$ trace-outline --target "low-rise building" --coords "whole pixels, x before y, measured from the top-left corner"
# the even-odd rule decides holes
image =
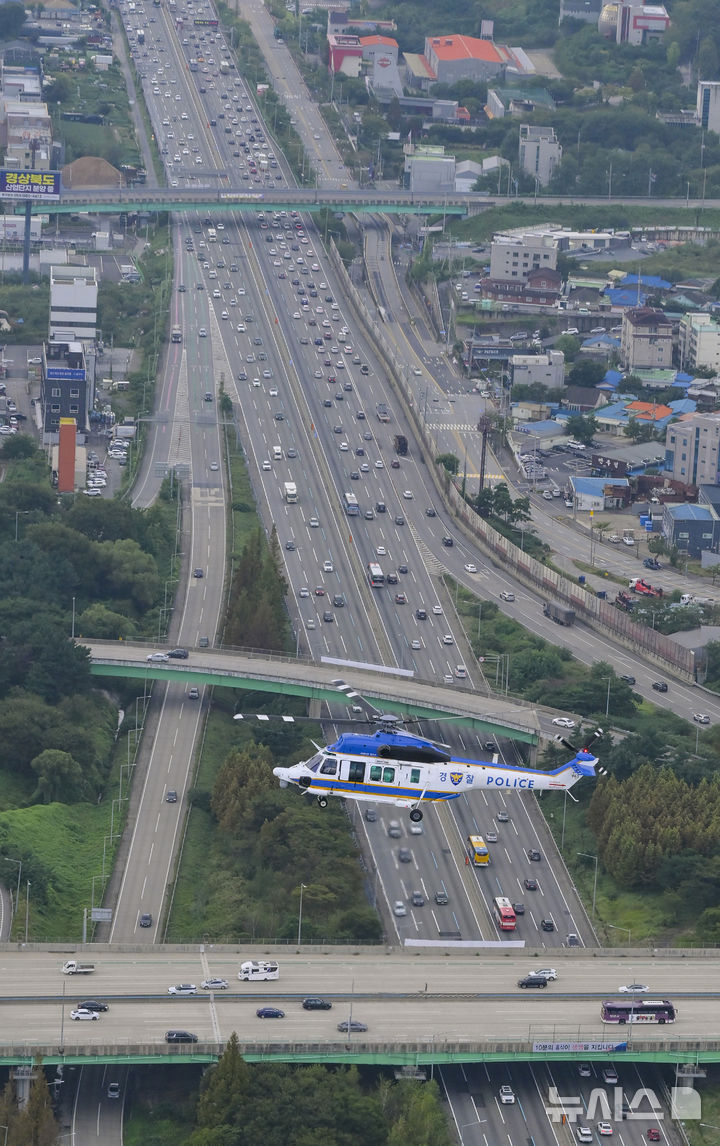
[[[613,509],[621,509],[629,504],[631,492],[628,479],[620,477],[605,478],[601,477],[583,477],[571,476],[569,480],[573,493],[573,498],[576,511],[581,512],[600,512]]]
[[[87,341],[94,342],[97,334],[97,307],[98,285],[95,267],[66,265],[50,267],[50,311],[49,336],[51,341],[56,339],[63,342]]]
[[[557,245],[553,236],[543,231],[528,231],[518,234],[495,234],[491,245],[490,278],[496,282],[504,281],[513,282],[526,281],[529,274],[536,270],[555,270],[557,263]]]
[[[551,350],[545,354],[533,355],[523,355],[515,354],[510,359],[510,365],[512,385],[521,384],[531,385],[537,383],[551,389],[558,389],[564,385],[564,373],[565,365],[564,354],[559,351]]]
[[[703,550],[716,550],[720,539],[720,518],[712,505],[684,504],[667,504],[662,507],[662,531],[665,542],[670,547],[675,547],[688,556],[696,559],[700,557]]]
[[[45,344],[41,369],[41,403],[45,444],[58,442],[61,423],[64,419],[73,419],[79,432],[85,432],[88,427],[88,379],[84,351],[81,342],[55,340]]]
[[[452,193],[455,188],[455,157],[445,154],[444,145],[405,144],[405,162],[403,184],[406,189],[419,193]]]

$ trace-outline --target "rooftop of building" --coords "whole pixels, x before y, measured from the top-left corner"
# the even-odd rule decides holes
[[[459,34],[444,36],[430,36],[426,38],[426,52],[431,49],[437,58],[445,62],[471,59],[500,64],[503,59],[492,41]]]
[[[602,496],[608,486],[628,488],[629,484],[627,477],[585,477],[570,475],[570,482],[576,492],[582,494],[590,496]]]
[[[688,503],[680,503],[676,504],[667,504],[664,511],[675,520],[686,521],[705,521],[714,519],[717,516],[711,506]]]

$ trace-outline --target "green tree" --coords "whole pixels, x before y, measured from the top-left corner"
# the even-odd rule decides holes
[[[572,385],[595,388],[603,379],[606,372],[606,364],[587,358],[577,358],[573,364],[568,374],[568,383]]]
[[[31,767],[37,777],[37,786],[32,799],[47,804],[55,802],[72,803],[79,799],[84,789],[84,779],[82,769],[76,760],[67,752],[50,749],[46,749],[31,761]]]
[[[15,3],[5,3],[0,5],[0,40],[11,40],[18,36],[25,21],[25,10],[23,5]]]
[[[215,1066],[206,1073],[197,1107],[197,1122],[199,1127],[217,1128],[224,1126],[237,1126],[239,1110],[244,1106],[251,1088],[251,1080],[248,1067],[240,1054],[237,1034],[233,1031],[223,1053]]]
[[[436,464],[440,464],[445,468],[447,472],[455,476],[458,474],[460,465],[459,458],[455,455],[451,453],[447,453],[436,456]]]
[[[37,452],[37,447],[34,441],[29,435],[22,434],[12,435],[7,437],[3,444],[1,452],[3,459],[20,459],[32,457]]]
[[[30,1087],[27,1105],[18,1115],[11,1120],[8,1137],[8,1146],[56,1146],[59,1134],[59,1127],[53,1114],[51,1097],[45,1073],[40,1063],[36,1061],[34,1074]]]
[[[712,36],[707,36],[700,41],[698,56],[698,79],[712,80],[716,78],[718,73],[718,51],[716,43]]]
[[[595,417],[591,414],[586,415],[576,414],[572,414],[567,420],[565,424],[565,433],[583,444],[589,445],[592,441],[598,429]]]

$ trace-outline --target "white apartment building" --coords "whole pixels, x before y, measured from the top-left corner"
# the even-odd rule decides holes
[[[79,266],[52,266],[50,270],[50,308],[49,339],[67,342],[86,342],[95,340],[97,331],[97,307],[98,285],[95,268]]]
[[[698,82],[697,94],[696,115],[699,126],[703,128],[720,134],[720,82],[702,80]]]
[[[555,131],[552,127],[524,125],[520,126],[519,147],[520,166],[525,173],[536,179],[541,186],[547,186],[556,167],[560,164],[562,157],[562,147],[556,138]]]
[[[490,279],[495,281],[524,282],[532,270],[545,269],[555,270],[557,262],[557,246],[555,238],[546,233],[536,232],[524,232],[519,234],[495,235],[491,244]]]
[[[697,485],[705,484],[717,485],[720,478],[720,413],[695,413],[686,415],[668,427],[666,433],[666,468],[674,479]]]
[[[680,357],[681,368],[685,370],[706,367],[720,374],[720,326],[716,320],[703,313],[688,313],[680,320],[679,335]]]
[[[545,354],[537,355],[513,355],[510,359],[512,385],[540,383],[550,389],[557,389],[564,386],[564,377],[565,365],[564,354],[560,351],[552,350]]]
[[[623,316],[621,339],[621,364],[626,371],[640,370],[666,369],[672,366],[672,355],[673,349],[671,320],[660,310],[642,307],[628,309]]]

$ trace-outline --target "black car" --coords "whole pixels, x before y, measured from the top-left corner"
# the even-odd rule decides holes
[[[153,920],[151,913],[144,913],[140,915],[139,922],[139,926],[144,928],[148,928],[152,926]]]
[[[448,535],[444,535],[442,539],[442,544],[446,547],[452,547],[454,544],[453,538]]]
[[[527,856],[530,861],[541,861],[542,857],[540,851],[530,847],[527,851]]]
[[[435,903],[441,906],[449,904],[449,897],[445,891],[440,890],[435,892],[434,897]]]
[[[95,1000],[87,1000],[79,1003],[77,1009],[81,1009],[101,1013],[107,1012],[109,1010],[109,1006],[107,1003]]]
[[[329,611],[325,611],[323,614],[323,621],[327,623],[332,623],[335,619],[333,613]]]
[[[387,585],[394,585],[398,584],[398,578],[396,573],[391,572],[387,574],[386,579]]]
[[[662,681],[656,681],[652,683],[652,689],[661,693],[666,693],[668,690],[668,686],[666,682]]]
[[[525,989],[530,988],[544,989],[547,985],[547,980],[539,976],[527,976],[522,979],[518,980],[518,987]]]
[[[425,512],[426,516],[431,517],[431,518],[436,516],[436,512],[434,508],[432,507],[428,507]]]
[[[177,790],[168,790],[166,794],[166,802],[171,803],[177,803]]]
[[[181,1030],[168,1030],[165,1035],[165,1041],[168,1043],[194,1043],[198,1042],[198,1035],[196,1034]]]
[[[404,575],[408,573],[408,566],[404,564],[400,564],[397,568],[397,572]]]
[[[337,1029],[342,1033],[346,1033],[350,1032],[357,1033],[362,1033],[367,1032],[367,1025],[359,1021],[355,1020],[347,1021],[348,1020],[338,1023]]]
[[[416,608],[415,615],[417,619],[426,620],[427,618],[427,611],[423,608]]]
[[[555,928],[554,922],[549,919],[543,919],[541,922],[541,930],[548,932],[554,932]]]
[[[372,808],[368,808],[365,812],[365,820],[368,822],[377,822],[377,813],[376,809]]]
[[[398,858],[399,862],[404,863],[412,863],[412,854],[410,849],[406,848],[400,848],[398,851]]]
[[[633,676],[624,674],[620,676],[621,680],[631,685],[635,685],[637,679]]]
[[[303,999],[302,1004],[303,1009],[308,1010],[329,1010],[332,1006],[331,1002],[319,997],[310,997]]]
[[[536,880],[532,878],[525,878],[523,882],[525,889],[528,890],[534,891],[538,890],[538,885]]]
[[[514,902],[512,906],[516,916],[524,915],[525,911],[525,907],[523,903],[519,902]]]
[[[203,569],[199,568],[195,568],[193,571],[193,577],[197,579],[203,578],[204,574]]]
[[[189,654],[187,650],[183,648],[176,648],[169,651],[168,654],[169,657],[175,659],[187,659]]]

